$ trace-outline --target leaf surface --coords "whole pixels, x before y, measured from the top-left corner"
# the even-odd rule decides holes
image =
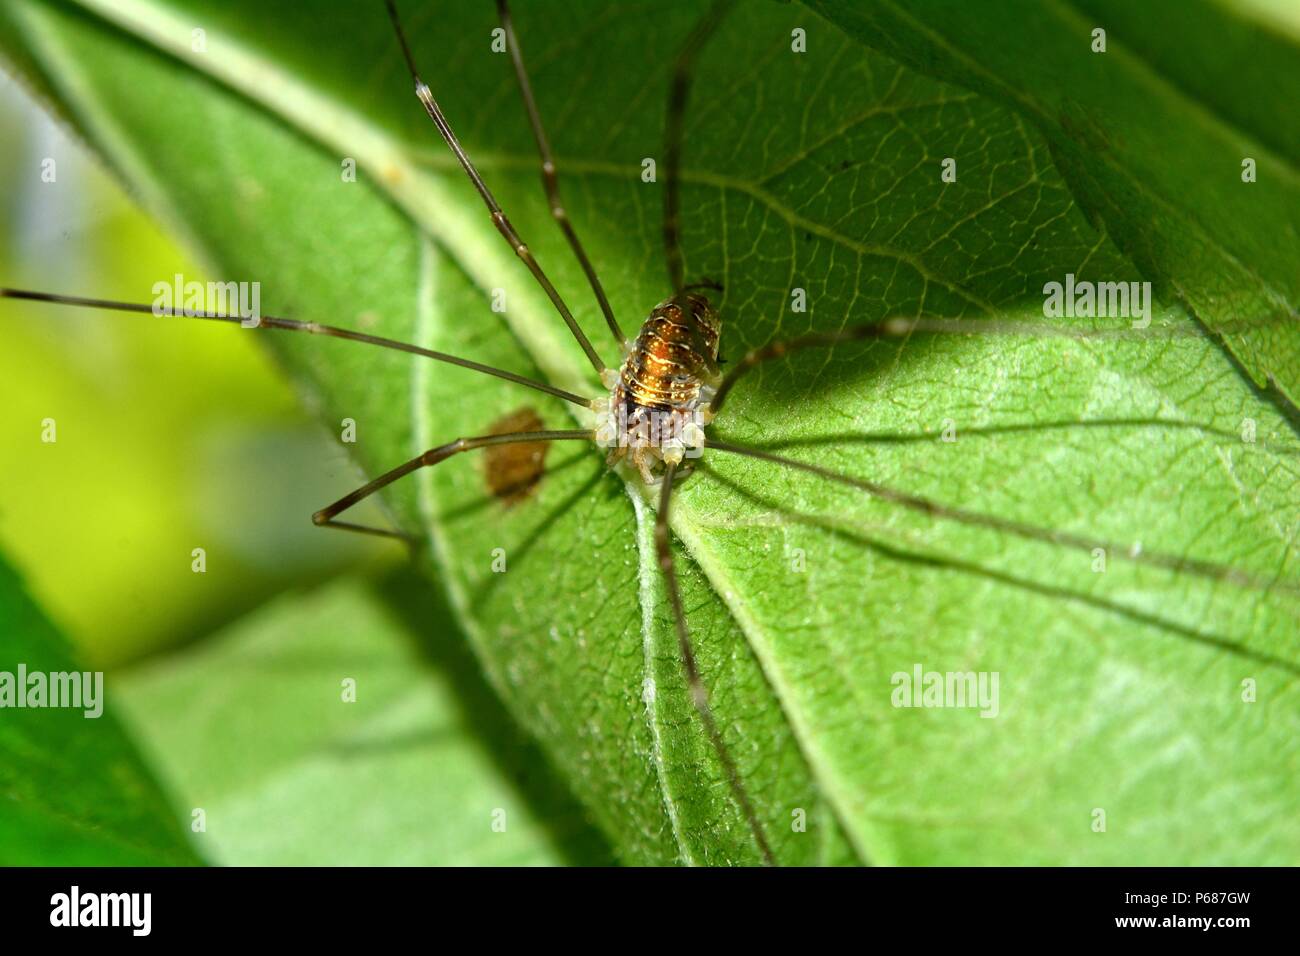
[[[209,860],[225,865],[321,866],[602,864],[609,853],[534,746],[525,742],[484,683],[463,643],[422,641],[414,634],[450,614],[415,575],[398,575],[382,581],[339,580],[308,594],[286,594],[198,645],[131,669],[120,679],[122,700],[156,766],[164,767],[186,815],[201,807],[206,828],[194,837]],[[442,627],[448,637],[456,632],[450,621]]]
[[[1274,398],[1296,421],[1300,394],[1300,279],[1293,264],[1300,258],[1300,127],[1292,120],[1292,99],[1278,93],[1300,78],[1300,50],[1293,37],[1247,2],[1160,0],[1135,5],[1121,0],[1007,0],[991,7],[954,0],[925,0],[905,5],[894,0],[813,0],[808,4],[862,42],[938,78],[963,85],[1009,107],[1042,136],[1078,202],[1169,301],[1177,301],[1220,340],[1259,385],[1276,386]],[[1105,50],[1097,49],[1095,30],[1104,30]],[[1250,183],[1242,165],[1251,160]]]
[[[0,712],[0,864],[7,866],[57,866],[189,865],[199,862],[172,814],[166,798],[116,718],[118,707],[116,676],[82,670],[65,638],[30,600],[16,571],[0,558],[0,681],[7,685],[0,695],[5,702]],[[58,675],[75,675],[79,695],[80,707],[19,706],[33,701],[40,685],[48,705]]]
[[[693,633],[722,727],[781,860],[794,863],[1165,863],[1296,862],[1300,827],[1293,813],[1297,734],[1297,446],[1293,428],[1179,304],[1159,300],[1150,337],[923,336],[798,355],[755,372],[736,391],[713,434],[771,448],[954,507],[1056,532],[1057,542],[932,515],[793,471],[712,452],[682,488],[672,516]],[[264,309],[406,339],[597,394],[581,354],[495,230],[413,99],[382,10],[362,4],[268,13],[245,3],[82,0],[83,13],[24,0],[14,15],[25,46],[89,137],[160,215],[187,232],[223,277],[262,280]],[[804,10],[752,4],[730,19],[700,61],[686,126],[683,202],[687,275],[721,280],[724,359],[774,339],[897,315],[1040,321],[1047,280],[1138,281],[1143,274],[1077,205],[1051,139],[997,100],[909,71]],[[650,545],[651,507],[582,444],[554,445],[538,494],[509,510],[486,495],[482,461],[460,459],[394,485],[386,500],[398,525],[430,535],[437,566],[493,685],[550,752],[625,860],[753,863],[758,857],[686,698]],[[659,157],[670,60],[701,8],[520,5],[516,23],[562,172],[565,201],[627,330],[668,292],[658,234],[662,183],[642,182],[643,159]],[[506,59],[490,50],[491,8],[441,4],[405,12],[418,62],[469,152],[599,348],[614,359],[600,319],[541,199],[534,151]],[[560,403],[459,371],[328,341],[282,339],[276,353],[330,421],[358,421],[357,457],[371,475],[460,435],[480,434],[521,404],[537,409],[549,427],[573,427]],[[999,674],[997,709],[896,707],[897,677],[923,671]],[[1126,559],[1135,550],[1233,567],[1233,580]],[[1092,548],[1061,545],[1061,533],[1108,544],[1104,573]],[[956,157],[958,182],[941,184],[939,160]],[[790,51],[795,26],[808,31],[808,54]],[[362,173],[354,184],[339,175],[349,157]],[[792,310],[794,288],[806,291],[808,311]],[[488,308],[496,289],[505,291],[504,315]]]

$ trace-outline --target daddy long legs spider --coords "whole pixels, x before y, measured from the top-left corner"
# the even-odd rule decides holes
[[[1137,548],[1132,538],[1042,527],[1033,522],[990,514],[969,501],[954,503],[798,458],[773,449],[713,437],[714,419],[747,376],[796,352],[827,352],[833,346],[876,342],[911,343],[968,337],[972,329],[896,308],[865,322],[812,331],[729,354],[728,305],[746,294],[730,276],[688,274],[680,233],[691,229],[692,203],[682,203],[680,165],[691,146],[683,125],[691,102],[691,77],[731,4],[716,4],[703,14],[668,59],[668,105],[664,125],[662,226],[667,277],[660,302],[621,361],[605,364],[601,347],[586,336],[569,305],[492,195],[487,181],[461,147],[432,87],[419,80],[419,57],[401,43],[421,103],[492,217],[493,226],[535,279],[606,391],[578,391],[422,346],[305,319],[262,317],[261,327],[347,339],[459,366],[550,395],[583,411],[594,401],[610,420],[583,428],[534,430],[515,434],[467,435],[424,451],[316,513],[321,524],[392,535],[390,529],[362,528],[339,519],[355,503],[406,476],[472,450],[526,442],[602,441],[630,459],[629,480],[649,488],[649,498],[657,505],[652,537],[656,566],[663,572],[670,617],[701,739],[707,740],[735,818],[743,824],[755,859],[774,859],[769,833],[781,817],[770,801],[762,812],[751,795],[754,754],[747,752],[743,768],[725,738],[733,729],[718,725],[696,656],[669,527],[684,462],[714,471],[712,459],[737,456],[796,472],[878,499],[927,522],[939,521],[1058,552],[1083,554],[1093,561],[1098,550],[1117,563],[1200,578],[1231,587],[1260,588],[1265,579],[1257,572],[1152,547]],[[501,4],[502,27],[538,150],[549,209],[577,260],[618,348],[627,344],[607,294],[559,196],[566,165],[554,159],[505,4]],[[1060,333],[1059,328],[1021,323],[980,328],[990,342],[1048,339]],[[151,308],[6,289],[5,296],[149,312]],[[1184,627],[1184,638],[1223,648],[1237,648],[1237,642]],[[1086,343],[1116,330],[1068,330],[1065,339]],[[1133,415],[1104,427],[1143,427],[1143,416]],[[640,427],[662,427],[658,438],[640,442]],[[1184,425],[1147,419],[1146,427],[1176,429]],[[204,317],[234,323],[241,317],[224,314]],[[717,364],[719,342],[731,362]],[[1077,421],[1065,423],[1081,429],[1095,427]],[[981,569],[1007,577],[1006,569]],[[1087,593],[1073,600],[1100,600]],[[850,528],[826,533],[849,536]]]

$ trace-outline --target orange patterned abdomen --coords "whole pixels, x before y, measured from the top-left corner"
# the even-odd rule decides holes
[[[687,407],[698,399],[701,385],[715,377],[719,329],[716,315],[705,296],[689,292],[684,296],[691,310],[686,313],[671,299],[656,307],[644,323],[620,372],[620,383],[626,402],[648,408],[666,409]]]

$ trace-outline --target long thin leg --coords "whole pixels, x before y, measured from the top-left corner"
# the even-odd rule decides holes
[[[434,466],[457,454],[482,447],[508,444],[568,440],[591,440],[594,436],[590,430],[562,430],[521,432],[461,438],[447,444],[431,449],[374,479],[330,505],[313,514],[312,519],[315,525],[369,534],[409,540],[409,536],[399,532],[336,521],[337,516],[386,486],[421,468]]]
[[[603,287],[581,244],[560,197],[557,171],[549,143],[523,61],[521,48],[514,30],[507,0],[497,0],[499,17],[506,34],[507,45],[512,57],[518,83],[541,159],[542,180],[553,217],[559,225],[584,272],[610,329],[619,345],[625,347],[628,343],[617,322]]]
[[[775,861],[761,825],[711,710],[708,693],[700,675],[689,633],[670,543],[668,522],[676,465],[668,464],[663,475],[659,505],[654,532],[654,536],[659,565],[664,577],[673,615],[681,659],[693,703],[700,716],[712,745],[724,768],[732,794],[740,806],[767,865],[775,865]]]
[[[934,319],[893,317],[846,328],[836,332],[812,333],[786,340],[773,342],[752,350],[728,370],[719,384],[709,406],[710,415],[716,417],[726,397],[739,379],[762,363],[784,357],[792,352],[814,347],[829,347],[843,342],[876,339],[906,338],[913,335],[1001,336],[1030,338],[1107,339],[1136,340],[1153,339],[1200,338],[1205,336],[1204,330],[1190,326],[1131,328],[1074,329],[1058,323],[972,319]],[[1218,331],[1226,333],[1260,327],[1259,322],[1228,325]]]
[[[734,0],[717,0],[696,25],[678,53],[674,62],[665,122],[665,180],[663,234],[670,285],[675,296],[682,291],[684,284],[684,269],[680,241],[680,166],[684,118],[691,85],[692,70],[696,57],[733,5]]]
[[[343,339],[417,355],[496,377],[546,393],[575,404],[590,408],[590,400],[559,388],[490,366],[407,343],[332,326],[271,316],[252,317],[226,313],[191,310],[157,310],[151,305],[6,288],[0,288],[0,298],[7,298],[165,317],[179,317],[241,324],[248,328],[265,328],[308,333]],[[254,318],[257,324],[247,324]]]
[[[576,322],[569,309],[509,220],[460,144],[430,89],[419,76],[393,0],[385,1],[405,59],[415,85],[415,92],[446,143],[453,153],[489,210],[493,224],[523,262],[543,289],[598,373],[604,378],[607,368]]]
[[[792,351],[819,346],[828,346],[847,341],[889,337],[899,334],[890,332],[888,322],[858,326],[833,333],[813,333],[788,340],[773,342],[749,352],[726,372],[709,402],[708,415],[715,418],[721,409],[726,397],[739,379],[763,362],[782,357]]]
[[[1114,543],[940,504],[930,499],[761,449],[706,439],[705,447],[718,451],[754,458],[813,474],[831,481],[864,491],[873,496],[936,517],[1007,533],[1030,540],[1048,543],[1091,553],[1098,549],[1131,562],[1228,582],[1245,588],[1288,587],[1285,582],[1261,581],[1237,569],[1195,559],[1139,550]],[[1300,582],[1290,586],[1300,591]]]

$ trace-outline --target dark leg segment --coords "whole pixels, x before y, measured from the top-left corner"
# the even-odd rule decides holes
[[[710,414],[716,417],[730,391],[738,380],[758,365],[770,360],[782,357],[792,351],[819,346],[831,346],[842,342],[899,336],[907,333],[894,330],[889,322],[854,327],[835,333],[812,333],[789,340],[774,342],[750,351],[724,375],[709,405]]]
[[[893,317],[875,322],[849,327],[837,332],[812,333],[787,340],[774,342],[751,351],[730,369],[721,382],[709,406],[713,414],[717,414],[725,397],[740,378],[763,362],[783,357],[791,352],[813,347],[828,347],[844,342],[874,339],[905,338],[915,335],[999,336],[1023,338],[1061,338],[1082,340],[1111,339],[1125,340],[1170,339],[1206,336],[1202,328],[1190,326],[1136,328],[1128,327],[1093,329],[1078,329],[1055,323],[974,319],[938,319]],[[1245,331],[1247,326],[1226,328],[1219,331]]]
[[[598,373],[606,372],[606,367],[577,323],[563,299],[540,267],[528,246],[521,239],[460,144],[430,89],[420,78],[398,16],[393,0],[386,0],[387,8],[402,49],[403,54],[415,85],[415,92],[444,140],[455,156],[487,207],[494,225],[526,266],[547,295]]]
[[[766,865],[776,865],[764,832],[712,712],[707,691],[701,678],[691,642],[670,542],[668,520],[676,466],[669,463],[662,478],[660,500],[654,531],[654,538],[659,565],[664,577],[678,639],[680,656],[692,701],[701,718],[711,743],[723,767],[732,793],[747,821]]]
[[[616,320],[607,297],[596,273],[581,244],[560,197],[557,172],[550,146],[523,61],[521,49],[514,30],[507,0],[497,0],[498,13],[505,33],[507,45],[512,57],[518,83],[541,158],[542,179],[552,215],[559,225],[584,272],[612,333],[620,346],[626,346],[627,341]]]
[[[1138,552],[1122,545],[948,506],[868,480],[842,474],[827,468],[760,449],[707,439],[704,446],[718,451],[740,455],[798,470],[844,485],[864,491],[873,496],[934,517],[1011,534],[1023,538],[1088,552],[1099,549],[1128,561],[1177,572],[1185,572],[1251,589],[1289,586],[1285,582],[1263,581],[1237,569],[1195,559],[1144,551]],[[1300,589],[1300,585],[1290,585],[1294,589]]]
[[[159,313],[152,305],[55,294],[26,290],[0,288],[0,297],[166,317],[181,317],[239,324],[247,328],[267,328],[308,333],[343,339],[417,355],[496,377],[537,390],[588,408],[591,402],[576,394],[500,369],[407,343],[332,326],[271,316],[259,316],[255,325],[243,325],[253,317],[224,313],[174,309]]]
[[[663,232],[669,279],[673,294],[678,295],[684,288],[684,271],[679,232],[680,198],[680,166],[684,119],[690,88],[695,58],[734,4],[734,0],[717,0],[693,29],[674,61],[665,124],[665,183]]]
[[[369,534],[410,540],[409,536],[402,533],[334,520],[337,516],[384,487],[421,468],[434,466],[462,452],[493,445],[566,440],[592,440],[595,436],[588,430],[522,432],[462,438],[430,450],[383,474],[313,515],[312,520],[316,525]]]

